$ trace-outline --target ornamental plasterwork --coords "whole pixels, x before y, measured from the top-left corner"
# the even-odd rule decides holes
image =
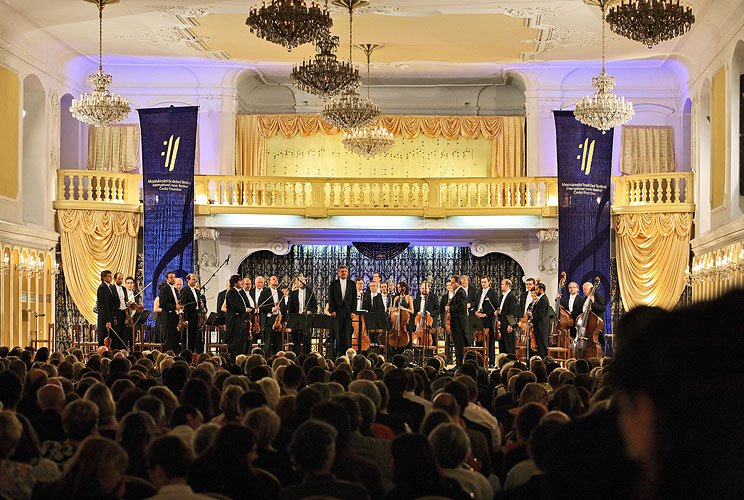
[[[392,15],[398,13],[401,9],[397,7],[374,5],[366,5],[368,6],[360,7],[354,10],[354,16],[370,14],[379,15]],[[329,8],[332,14],[348,14],[348,9],[339,6],[329,5]]]
[[[556,257],[552,256],[548,256],[543,259],[539,266],[540,272],[549,275],[556,275],[558,271],[558,262]]]
[[[211,38],[205,37],[197,37],[192,35],[180,26],[172,26],[170,27],[143,31],[133,34],[121,35],[120,38],[137,40],[148,43],[167,46],[182,45],[197,50],[201,50],[198,44],[209,40]]]
[[[156,5],[151,5],[146,7],[159,11],[163,16],[170,15],[174,15],[186,18],[196,18],[205,17],[210,14],[209,10],[211,6],[188,7],[184,6]]]
[[[570,30],[561,28],[551,27],[548,38],[544,40],[523,40],[524,43],[540,43],[544,44],[546,50],[551,50],[558,47],[576,47],[597,45],[601,43],[601,33],[577,30]]]
[[[195,227],[194,230],[194,238],[197,240],[209,240],[216,241],[219,237],[219,230],[212,228],[199,227]]]
[[[511,17],[526,18],[538,16],[555,16],[557,13],[557,7],[542,6],[512,7],[501,6],[497,5],[492,7],[497,12]]]
[[[55,91],[51,91],[49,98],[50,105],[49,150],[49,168],[52,170],[56,170],[59,166],[60,134],[60,100],[58,95]]]
[[[542,229],[537,231],[536,235],[538,239],[542,242],[558,241],[558,229]]]

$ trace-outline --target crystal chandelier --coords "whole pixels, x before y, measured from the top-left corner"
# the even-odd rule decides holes
[[[633,117],[634,111],[632,103],[616,96],[612,92],[616,82],[615,78],[606,74],[605,67],[605,17],[606,5],[611,0],[584,0],[593,5],[598,5],[602,11],[602,70],[600,74],[592,79],[592,85],[598,91],[591,97],[584,97],[576,105],[574,113],[575,118],[582,123],[602,131],[603,135],[608,130],[627,122]]]
[[[363,100],[357,91],[350,91],[343,94],[337,99],[333,99],[325,104],[321,116],[326,123],[347,131],[357,128],[362,128],[374,124],[380,116],[379,106],[368,98]],[[334,0],[332,4],[349,9],[349,64],[352,64],[353,34],[353,11],[357,8],[368,5],[367,0]]]
[[[97,74],[89,75],[88,81],[93,90],[90,94],[82,94],[79,99],[73,99],[69,110],[74,118],[96,127],[105,127],[119,122],[125,118],[131,110],[128,101],[119,95],[112,95],[107,88],[111,86],[112,76],[104,73],[102,67],[102,12],[105,5],[116,3],[120,0],[84,0],[84,1],[96,4],[99,10],[99,68]]]
[[[623,1],[609,8],[607,16],[607,22],[613,32],[630,39],[644,44],[650,49],[653,45],[682,35],[689,31],[695,19],[690,5],[678,1],[662,0],[631,0],[627,2]]]
[[[353,91],[359,86],[360,80],[359,71],[349,62],[339,61],[335,54],[338,47],[339,39],[327,32],[316,43],[317,54],[313,60],[304,61],[299,65],[295,65],[292,70],[291,77],[294,84],[302,91],[327,99],[339,94]]]
[[[267,5],[265,1],[259,6],[252,6],[245,23],[250,27],[251,33],[255,33],[258,37],[285,47],[289,51],[300,45],[317,40],[332,27],[332,21],[327,5],[321,8],[320,4],[312,1],[309,6],[302,0],[270,0]]]
[[[393,147],[394,143],[393,134],[389,132],[386,128],[381,125],[376,127],[356,128],[344,133],[343,144],[346,149],[358,154],[371,157],[382,153]],[[367,100],[370,100],[369,96],[370,90],[370,59],[372,51],[382,48],[383,44],[360,44],[355,46],[364,51],[367,58],[367,87],[368,93]]]

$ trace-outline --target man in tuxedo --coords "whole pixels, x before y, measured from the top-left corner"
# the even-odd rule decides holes
[[[445,311],[450,311],[450,320],[452,336],[455,349],[456,366],[461,366],[463,361],[464,347],[472,344],[472,332],[468,332],[468,328],[467,295],[462,286],[462,278],[456,275],[451,278],[453,291],[453,295],[449,305],[445,306]]]
[[[436,297],[430,293],[430,284],[425,279],[420,286],[420,293],[413,301],[413,307],[414,313],[410,319],[410,328],[415,331],[417,325],[415,321],[417,315],[421,313],[422,319],[425,323],[428,328],[427,317],[430,317],[432,321],[432,326],[434,326],[434,319],[437,315],[438,306]],[[436,335],[432,329],[430,338],[428,341],[428,346],[436,346]]]
[[[303,314],[310,315],[317,310],[317,300],[314,293],[306,289],[304,276],[299,275],[297,280],[298,288],[289,292],[289,297],[287,305],[287,310],[288,314]],[[305,331],[299,329],[295,329],[291,332],[293,341],[293,349],[295,353],[309,354],[311,347],[312,328],[309,328]]]
[[[461,276],[462,282],[462,287],[466,294],[467,300],[467,304],[468,314],[470,314],[470,311],[474,306],[476,294],[476,291],[474,287],[469,286],[469,277],[465,275]]]
[[[116,325],[114,329],[118,335],[111,335],[112,344],[111,342],[112,349],[124,349],[128,347],[121,342],[129,342],[131,338],[131,329],[126,328],[125,323],[127,312],[126,291],[124,287],[124,275],[120,272],[116,272],[111,285],[115,306],[115,311]]]
[[[139,296],[135,297],[134,288],[135,283],[133,277],[129,276],[124,280],[125,286],[125,303],[128,305],[132,303],[140,303]]]
[[[181,329],[181,342],[184,348],[199,353],[203,352],[203,339],[201,339],[199,328],[199,298],[198,293],[195,288],[196,282],[196,278],[195,274],[188,274],[186,278],[187,284],[179,291],[179,299],[184,308],[184,319],[188,323],[187,328]]]
[[[501,283],[502,298],[499,304],[498,315],[498,319],[501,324],[501,339],[499,342],[500,353],[514,354],[516,352],[514,326],[521,316],[519,302],[515,291],[512,290],[512,282],[508,279],[503,279]]]
[[[582,287],[585,297],[589,298],[584,300],[589,300],[591,304],[591,309],[594,313],[603,318],[606,307],[605,301],[599,291],[595,291],[593,295],[591,293],[594,285],[590,282],[585,282]]]
[[[252,292],[254,301],[256,301],[256,306],[259,306],[258,299],[263,291],[265,282],[264,278],[261,276],[257,276],[254,280],[254,285],[250,292]]]
[[[520,312],[518,317],[522,317],[526,314],[527,310],[533,299],[531,293],[535,286],[536,282],[535,278],[528,278],[525,280],[526,290],[521,294],[519,302]]]
[[[226,292],[225,297],[226,338],[228,349],[233,358],[239,354],[240,346],[244,339],[245,321],[245,317],[249,309],[240,293],[241,281],[240,276],[236,274],[231,276],[228,283],[229,286]]]
[[[574,321],[580,316],[583,310],[583,306],[586,298],[579,295],[579,285],[575,282],[568,283],[569,296],[562,298],[560,292],[557,296],[560,300],[560,304],[571,316]],[[569,329],[571,337],[575,337],[576,331],[575,325]]]
[[[116,313],[118,306],[115,300],[111,286],[112,278],[112,272],[109,270],[105,270],[100,273],[101,283],[98,288],[96,304],[97,312],[97,331],[99,346],[104,345],[104,339],[109,335],[108,330],[113,329],[116,324]],[[111,333],[112,341],[115,336]]]
[[[385,312],[385,306],[380,292],[379,294],[379,282],[375,281],[370,282],[368,287],[369,293],[365,294],[363,302],[363,309],[369,312]]]
[[[344,264],[338,267],[338,279],[332,281],[329,287],[328,295],[329,301],[329,311],[335,319],[335,343],[336,353],[344,353],[350,347],[352,327],[350,315],[355,306],[355,285],[353,281],[348,278],[348,269]]]
[[[241,297],[246,304],[249,310],[244,319],[248,322],[248,327],[244,329],[244,335],[239,344],[238,348],[238,352],[242,354],[246,354],[250,351],[251,339],[251,327],[254,315],[257,314],[256,307],[256,302],[255,289],[252,288],[252,284],[250,278],[244,277],[241,283],[242,286],[239,290]]]
[[[178,292],[176,289],[176,281],[175,272],[169,270],[166,274],[166,285],[161,288],[159,295],[159,304],[162,311],[162,316],[161,320],[162,330],[165,334],[164,336],[163,351],[172,350],[177,353],[179,349],[180,335],[177,329],[179,318],[179,314],[183,314],[183,306],[178,303]]]
[[[391,292],[390,294],[388,288],[389,286],[386,281],[381,281],[379,285],[380,296],[386,313],[389,317],[390,310],[393,304],[393,296]]]
[[[276,316],[280,311],[280,301],[281,297],[278,288],[278,278],[272,275],[269,279],[269,286],[262,289],[258,298],[258,302],[257,306],[259,310],[265,354],[267,359],[281,348],[281,332],[274,331],[272,327]]]
[[[223,311],[223,306],[226,306],[225,301],[227,291],[230,289],[230,282],[228,279],[226,282],[226,286],[225,290],[220,291],[217,296],[217,314],[218,318],[225,318],[225,311]]]
[[[495,316],[497,300],[495,291],[491,286],[490,279],[486,276],[482,276],[480,281],[481,285],[481,289],[476,296],[474,303],[475,313],[477,317],[481,319],[482,328],[489,330],[489,336],[488,355],[491,363],[495,358],[495,343],[496,341]]]
[[[544,283],[537,283],[534,289],[536,294],[536,298],[532,307],[532,323],[536,340],[538,355],[544,358],[547,354],[548,343],[549,339],[550,331],[549,301],[545,293],[546,289]]]

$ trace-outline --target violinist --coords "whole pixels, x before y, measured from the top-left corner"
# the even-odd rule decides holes
[[[124,282],[125,284],[125,301],[127,306],[133,303],[137,304],[139,302],[134,293],[134,278],[130,276],[126,278]]]
[[[217,316],[224,319],[226,311],[226,303],[225,301],[226,295],[230,288],[229,280],[226,281],[226,286],[225,290],[220,291],[217,296]]]
[[[161,290],[159,294],[159,306],[162,310],[162,318],[161,323],[164,336],[163,351],[173,350],[175,353],[178,349],[180,337],[177,327],[179,322],[179,314],[183,314],[183,306],[179,304],[178,297],[177,283],[174,270],[166,272],[166,284]]]
[[[297,280],[297,288],[289,293],[289,297],[287,305],[287,312],[290,314],[312,314],[317,308],[317,300],[314,294],[306,289],[304,276],[299,275]],[[305,331],[298,329],[292,330],[293,344],[295,353],[300,354],[300,350],[304,354],[309,354],[311,345],[312,328]],[[300,349],[300,341],[302,341],[302,349]]]
[[[536,340],[538,355],[544,358],[547,354],[548,343],[550,332],[549,301],[545,293],[546,288],[544,283],[536,283],[534,290],[535,294],[532,307],[532,323]]]
[[[276,332],[272,329],[275,320],[275,316],[280,313],[280,301],[281,297],[278,288],[279,284],[276,276],[269,277],[269,288],[264,287],[260,293],[257,306],[260,312],[262,336],[265,347],[265,354],[267,359],[281,348],[281,332]]]
[[[388,288],[389,287],[388,282],[384,281],[380,281],[379,286],[380,296],[382,300],[385,312],[386,311],[388,318],[391,311],[393,299],[392,294],[389,293]]]
[[[467,294],[462,286],[462,278],[455,274],[451,279],[453,295],[449,305],[445,306],[445,311],[450,312],[450,319],[451,333],[455,349],[456,366],[461,366],[463,361],[464,347],[472,344],[472,337],[468,335],[468,329]]]
[[[497,301],[495,291],[491,286],[490,280],[487,276],[483,276],[480,281],[481,289],[477,294],[475,300],[475,314],[481,320],[482,328],[489,330],[488,351],[489,360],[495,360],[495,342],[497,336],[495,330],[495,314]]]
[[[124,286],[124,275],[120,272],[115,272],[111,287],[113,292],[114,300],[116,306],[115,310],[116,324],[114,328],[118,336],[111,336],[112,343],[111,345],[112,349],[121,349],[127,347],[119,341],[119,338],[127,338],[125,324],[127,316],[127,307],[126,294]]]
[[[382,294],[379,291],[379,282],[375,281],[370,282],[368,287],[369,293],[365,294],[363,302],[363,309],[370,312],[385,312],[386,310]]]
[[[232,275],[228,283],[229,286],[226,292],[224,305],[226,324],[226,339],[228,346],[228,350],[233,357],[238,355],[241,344],[244,338],[245,322],[245,317],[248,310],[248,306],[244,301],[240,293],[241,285],[241,279],[239,275]]]
[[[357,314],[357,311],[364,310],[364,306],[363,305],[365,296],[364,291],[364,281],[362,278],[358,278],[355,280],[356,292],[356,298],[352,312]]]
[[[512,354],[516,352],[514,327],[516,320],[522,316],[519,305],[518,298],[515,291],[512,290],[512,282],[508,279],[503,279],[501,283],[502,298],[499,304],[499,309],[497,310],[498,318],[501,324],[501,339],[499,342],[499,347],[500,353],[510,353]]]
[[[239,291],[244,302],[246,303],[248,311],[245,317],[246,323],[247,325],[244,332],[244,337],[241,341],[238,347],[238,352],[244,354],[249,351],[252,324],[256,313],[256,304],[255,289],[252,288],[252,284],[249,277],[245,277],[241,282],[241,288]]]
[[[525,280],[526,290],[521,294],[519,304],[521,312],[520,311],[520,316],[526,314],[529,306],[533,300],[532,292],[536,284],[536,280],[531,277]]]
[[[465,275],[461,275],[462,283],[462,287],[466,294],[467,298],[467,304],[468,314],[474,306],[476,296],[476,292],[475,287],[469,287],[469,277]]]
[[[203,348],[203,342],[200,338],[199,327],[199,297],[195,288],[196,282],[196,275],[192,273],[186,276],[187,284],[179,291],[179,299],[184,308],[184,318],[186,328],[183,328],[181,332],[182,337],[181,340],[184,349],[188,349],[194,352],[200,352]]]
[[[105,270],[100,273],[101,283],[98,288],[97,293],[96,307],[97,313],[97,331],[99,346],[103,346],[105,338],[109,335],[108,330],[114,327],[116,323],[115,312],[115,301],[110,284],[112,280],[112,274],[110,270]]]

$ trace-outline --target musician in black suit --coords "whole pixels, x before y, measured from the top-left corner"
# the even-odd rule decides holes
[[[159,297],[159,306],[162,310],[161,314],[162,318],[161,324],[164,335],[163,351],[172,350],[177,353],[179,348],[180,338],[180,334],[177,329],[179,318],[179,313],[182,314],[183,306],[178,303],[178,293],[175,287],[176,279],[175,272],[169,270],[166,274],[166,285],[160,290]]]
[[[368,291],[364,296],[363,303],[363,309],[369,312],[385,312],[386,309],[381,293],[379,293],[379,283],[376,281],[369,282]]]
[[[124,349],[128,347],[123,343],[131,339],[131,329],[127,332],[125,321],[127,317],[127,311],[126,290],[124,287],[124,275],[120,271],[113,274],[113,280],[110,286],[113,294],[115,308],[114,315],[117,323],[113,329],[118,335],[111,335],[111,345],[112,349]]]
[[[379,284],[379,291],[382,302],[386,313],[388,317],[393,304],[393,293],[388,290],[389,286],[388,282],[382,280]]]
[[[549,339],[550,331],[549,301],[545,292],[546,288],[544,283],[537,283],[535,287],[536,298],[532,307],[532,323],[536,340],[538,355],[544,358],[547,354],[548,343]]]
[[[262,289],[258,298],[258,302],[257,306],[260,314],[260,322],[265,354],[267,359],[281,348],[281,332],[272,330],[276,317],[280,312],[280,305],[281,295],[278,289],[278,278],[272,275],[269,279],[269,286]]]
[[[242,287],[239,288],[239,292],[243,300],[247,305],[249,311],[245,316],[245,318],[247,325],[244,329],[244,334],[238,346],[238,352],[242,354],[247,354],[250,350],[252,335],[252,327],[253,319],[257,313],[255,290],[252,286],[250,278],[244,277],[241,283]]]
[[[450,322],[453,341],[455,348],[456,366],[461,366],[463,361],[464,347],[472,344],[472,332],[468,332],[468,327],[467,294],[462,287],[462,278],[456,275],[451,278],[454,291],[452,299],[449,305],[445,307],[445,311],[450,311]]]
[[[498,318],[501,328],[501,338],[499,342],[499,347],[500,353],[514,354],[516,352],[515,345],[515,336],[514,327],[518,320],[522,316],[519,303],[516,292],[512,288],[512,282],[508,279],[503,279],[501,283],[502,296],[499,303],[498,314]]]
[[[466,294],[467,298],[467,304],[468,314],[470,314],[470,310],[474,310],[474,305],[477,292],[476,288],[469,283],[469,277],[465,275],[461,275],[462,283],[462,287]]]
[[[535,278],[528,278],[525,280],[526,290],[520,295],[519,304],[520,311],[517,317],[522,317],[526,314],[528,306],[532,301],[532,297],[531,293],[535,286],[536,282]]]
[[[241,279],[239,275],[232,275],[228,282],[229,286],[225,296],[226,340],[229,352],[234,357],[240,354],[239,350],[244,338],[245,322],[245,317],[248,310],[248,306],[244,301],[240,293],[240,287]]]
[[[317,299],[312,291],[308,291],[305,285],[305,277],[300,274],[297,278],[297,288],[289,293],[289,297],[287,305],[287,310],[288,314],[305,314],[310,315],[317,310]],[[310,328],[305,331],[299,329],[295,329],[291,332],[294,352],[298,354],[309,354],[311,349],[312,329]]]
[[[476,316],[481,319],[482,328],[489,330],[489,336],[488,355],[491,362],[495,359],[495,343],[496,339],[495,324],[495,313],[497,306],[497,299],[495,291],[491,286],[490,280],[487,276],[483,276],[480,280],[481,288],[476,295],[472,306],[475,311]]]
[[[109,335],[108,330],[113,329],[116,324],[116,319],[115,315],[117,309],[112,290],[110,285],[112,281],[112,272],[109,270],[105,270],[100,273],[101,283],[98,287],[96,305],[98,318],[97,319],[97,331],[99,346],[104,345],[104,339]],[[115,337],[112,333],[111,338]]]
[[[351,343],[351,338],[352,328],[350,315],[353,309],[356,296],[354,282],[348,278],[348,268],[342,264],[338,269],[338,279],[331,282],[328,293],[329,303],[329,311],[335,319],[335,343],[336,353],[343,354],[347,350]]]
[[[225,290],[220,291],[217,296],[217,318],[225,318],[225,311],[223,311],[223,307],[225,304],[225,299],[227,291],[230,289],[230,281],[226,281],[226,286]]]
[[[606,307],[605,302],[601,294],[596,290],[593,295],[591,294],[593,286],[591,282],[584,283],[582,288],[585,295],[591,303],[591,310],[601,318],[604,318],[604,314]]]
[[[181,343],[185,348],[197,353],[203,352],[204,343],[199,330],[199,312],[200,308],[199,301],[199,296],[195,287],[196,283],[196,278],[195,274],[188,274],[186,278],[187,284],[179,291],[179,299],[184,308],[184,320],[188,323],[187,328],[181,329]]]
[[[416,316],[422,312],[422,318],[425,323],[425,328],[429,327],[426,318],[430,317],[432,321],[432,327],[435,327],[434,320],[437,316],[438,306],[437,299],[434,295],[430,293],[430,286],[428,281],[423,281],[420,286],[420,293],[413,301],[413,308],[414,312],[411,316],[410,321],[410,329],[415,332],[416,326]],[[430,330],[431,336],[428,342],[428,346],[436,346],[436,338],[435,329]]]
[[[574,321],[582,312],[584,303],[586,299],[579,294],[579,288],[577,282],[570,282],[568,286],[569,295],[565,297],[560,297],[560,305],[569,312],[569,313]]]

